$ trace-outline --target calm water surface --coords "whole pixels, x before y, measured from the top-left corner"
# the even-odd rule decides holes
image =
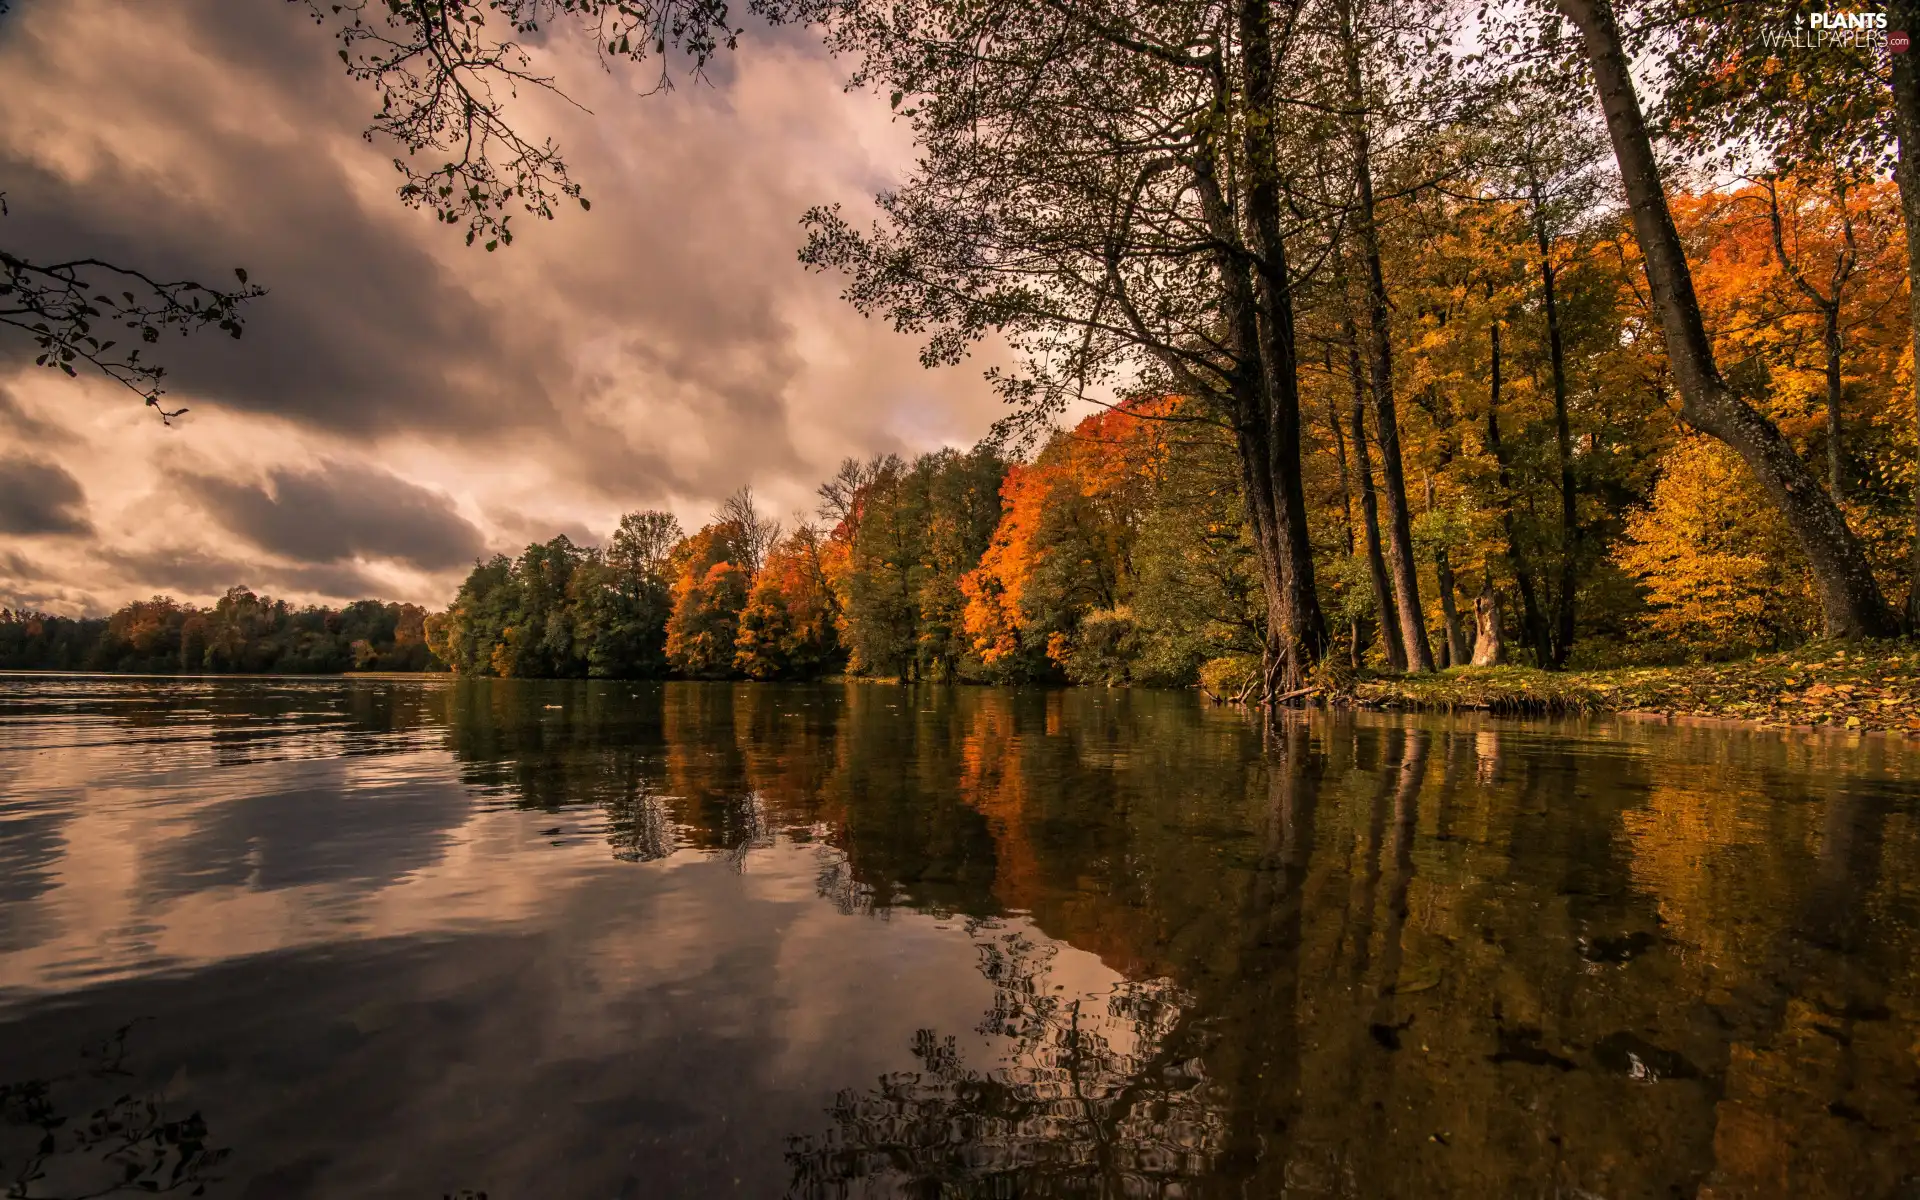
[[[42,1197],[203,1188],[209,1197],[517,1197],[1900,1196],[1920,1194],[1920,769],[1896,744],[1628,724],[1318,716],[1271,736],[1186,694],[381,679],[180,681],[10,676],[0,690],[0,1194]]]

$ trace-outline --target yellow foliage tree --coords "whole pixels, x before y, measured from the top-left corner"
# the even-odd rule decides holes
[[[1649,507],[1628,517],[1626,540],[1616,553],[1616,561],[1643,586],[1649,608],[1644,620],[1646,631],[1701,657],[1731,656],[1802,640],[1819,629],[1820,613],[1810,574],[1785,523],[1734,452],[1721,443],[1701,436],[1682,440],[1665,456]]]

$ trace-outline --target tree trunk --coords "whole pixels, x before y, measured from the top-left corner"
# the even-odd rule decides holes
[[[1844,500],[1843,455],[1841,412],[1842,389],[1842,347],[1839,298],[1837,294],[1831,303],[1824,307],[1824,345],[1826,361],[1826,407],[1829,492],[1836,502]]]
[[[1352,513],[1351,486],[1346,449],[1346,443],[1337,402],[1330,388],[1328,394],[1328,411],[1329,427],[1335,447],[1340,491],[1344,544],[1347,555],[1352,555],[1356,548],[1356,536]]]
[[[1345,438],[1338,404],[1330,388],[1328,392],[1328,419],[1336,451],[1339,474],[1345,551],[1350,558],[1355,554],[1357,543],[1352,506],[1352,492]],[[1349,621],[1349,649],[1350,665],[1357,671],[1362,667],[1365,641],[1365,632],[1362,620],[1356,616]],[[1331,375],[1330,355],[1327,372]]]
[[[1471,658],[1471,646],[1457,605],[1455,593],[1456,582],[1447,545],[1441,540],[1434,552],[1437,584],[1440,594],[1444,624],[1442,654],[1445,666],[1460,666]],[[1429,385],[1428,395],[1432,402],[1427,406],[1441,434],[1435,470],[1443,470],[1450,464],[1455,452],[1454,417],[1450,402],[1438,400],[1434,386]],[[1435,509],[1435,488],[1432,476],[1428,476],[1426,485],[1428,513]]]
[[[1353,393],[1350,415],[1355,467],[1359,489],[1368,564],[1386,657],[1392,670],[1403,673],[1408,665],[1399,619],[1382,549],[1376,496],[1365,426],[1366,390],[1361,368],[1357,334],[1350,317],[1345,324]]]
[[[1472,660],[1473,666],[1489,666],[1501,664],[1506,660],[1497,599],[1490,575],[1483,584],[1483,588],[1475,603],[1476,629],[1476,642]]]
[[[1315,585],[1300,456],[1301,423],[1298,363],[1292,288],[1280,215],[1281,206],[1274,124],[1276,113],[1271,6],[1264,0],[1240,0],[1237,14],[1242,51],[1239,57],[1247,119],[1242,122],[1243,149],[1247,164],[1246,212],[1254,259],[1253,288],[1257,317],[1254,328],[1268,412],[1268,471],[1276,520],[1277,547],[1283,556],[1286,623],[1282,626],[1285,683],[1270,683],[1269,700],[1277,687],[1296,690],[1326,651],[1327,635]]]
[[[1888,636],[1897,629],[1861,545],[1836,504],[1768,418],[1730,390],[1720,376],[1703,323],[1684,252],[1673,222],[1609,0],[1557,0],[1558,7],[1581,31],[1627,194],[1654,307],[1660,317],[1686,421],[1739,453],[1792,530],[1813,571],[1820,591],[1826,635],[1837,638]]]
[[[1311,555],[1306,539],[1304,492],[1299,476],[1297,365],[1292,358],[1291,297],[1283,292],[1285,325],[1272,340],[1288,355],[1280,370],[1270,370],[1262,360],[1263,341],[1255,286],[1243,255],[1236,250],[1237,227],[1214,166],[1212,147],[1202,147],[1191,168],[1215,248],[1215,260],[1231,365],[1226,372],[1229,404],[1241,466],[1245,506],[1254,537],[1268,612],[1265,682],[1266,699],[1300,686],[1325,649],[1325,627],[1313,582]],[[1276,376],[1294,385],[1278,405],[1269,391]],[[1292,421],[1276,427],[1273,416],[1290,403]],[[1216,104],[1224,104],[1225,82],[1216,78]],[[1276,480],[1276,468],[1292,471],[1290,479]],[[1279,445],[1280,439],[1291,436],[1292,445]]]
[[[1445,659],[1443,667],[1460,665],[1463,657],[1459,650],[1466,639],[1454,592],[1455,580],[1447,548],[1443,545],[1435,548],[1435,561],[1437,584],[1440,591],[1444,625],[1442,655]]]
[[[1786,247],[1775,179],[1766,180],[1772,242],[1779,265],[1822,315],[1825,360],[1828,490],[1836,504],[1844,499],[1843,457],[1844,453],[1841,412],[1842,388],[1842,344],[1840,323],[1845,284],[1853,268],[1854,230],[1845,209],[1846,197],[1844,182],[1835,185],[1835,199],[1839,208],[1847,249],[1836,261],[1831,277],[1830,294],[1824,294],[1808,281],[1791,259]]]
[[[1910,319],[1914,368],[1912,380],[1916,439],[1920,443],[1920,71],[1915,68],[1913,50],[1905,54],[1890,55],[1894,124],[1898,142],[1895,176],[1898,184],[1907,244]],[[1910,574],[1905,621],[1909,630],[1920,630],[1920,471],[1916,471],[1912,494],[1913,530],[1909,567]],[[1920,34],[1920,0],[1890,0],[1887,9],[1890,29]]]
[[[1352,113],[1350,130],[1358,204],[1355,219],[1365,271],[1369,318],[1369,365],[1388,516],[1387,551],[1408,670],[1419,672],[1433,671],[1433,657],[1425,628],[1412,541],[1392,379],[1390,312],[1384,281],[1370,167],[1370,137],[1364,112],[1364,95],[1351,4],[1340,5],[1341,32],[1345,54],[1347,101]]]
[[[1551,245],[1536,190],[1534,197],[1535,234],[1540,261],[1544,313],[1547,325],[1561,503],[1561,544],[1555,620],[1547,656],[1541,665],[1556,670],[1565,668],[1575,635],[1575,594],[1577,583],[1579,529],[1577,521],[1577,495],[1572,453],[1564,348],[1556,291],[1556,269],[1551,258]]]
[[[1499,323],[1497,319],[1490,324],[1490,384],[1486,433],[1488,448],[1495,458],[1498,471],[1497,478],[1500,489],[1500,509],[1506,544],[1506,553],[1522,598],[1523,628],[1541,666],[1546,664],[1549,654],[1544,616],[1540,610],[1533,576],[1519,547],[1512,505],[1512,482],[1509,460],[1501,437],[1498,418],[1502,381],[1502,361]]]

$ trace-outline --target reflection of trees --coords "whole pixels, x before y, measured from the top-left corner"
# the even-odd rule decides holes
[[[793,1197],[839,1197],[855,1192],[966,1197],[1139,1196],[1167,1194],[1171,1185],[1205,1178],[1219,1152],[1224,1128],[1197,1060],[1183,1052],[1182,1022],[1189,999],[1168,981],[1125,982],[1101,1004],[1050,990],[1048,966],[1058,947],[990,923],[973,927],[992,936],[978,939],[982,967],[996,995],[980,1030],[1010,1039],[1007,1064],[988,1071],[967,1067],[954,1039],[922,1029],[910,1047],[919,1069],[890,1075],[868,1092],[842,1091],[828,1108],[829,1133],[792,1139],[788,1153]]]
[[[228,1150],[211,1146],[207,1127],[199,1112],[177,1115],[162,1095],[136,1096],[126,1090],[128,1041],[134,1027],[128,1024],[97,1044],[82,1049],[80,1066],[57,1076],[0,1084],[0,1177],[5,1179],[6,1197],[81,1200],[118,1194],[203,1193],[214,1169],[228,1157]]]
[[[856,876],[846,855],[828,844],[819,848],[816,893],[828,901],[843,915],[872,915],[877,909],[886,907],[887,898],[878,896],[873,886]]]
[[[608,824],[608,839],[615,859],[631,862],[646,862],[668,857],[680,847],[680,839],[675,821],[664,796],[652,787],[648,781],[639,780],[631,790],[608,800],[604,806]]]
[[[521,804],[601,804],[616,856],[643,861],[682,848],[741,856],[777,833],[816,845],[818,893],[849,915],[906,908],[981,921],[1020,916],[978,942],[996,1000],[984,1026],[1005,1062],[929,1031],[915,1043],[915,1069],[835,1100],[826,1132],[793,1143],[794,1194],[1125,1195],[1173,1189],[1265,1195],[1316,1187],[1355,1194],[1649,1194],[1709,1183],[1731,1193],[1882,1194],[1919,1155],[1911,1051],[1920,1017],[1920,830],[1899,762],[1880,780],[1854,759],[1778,739],[1632,727],[1578,736],[1472,719],[1311,718],[1271,736],[1171,696],[1098,690],[1052,693],[861,686],[788,689],[675,686],[583,704],[554,684],[530,708],[473,710],[462,719],[524,726],[456,734],[470,780],[494,779]],[[1130,981],[1102,1003],[1059,996],[1042,984],[1058,944],[1089,952]]]

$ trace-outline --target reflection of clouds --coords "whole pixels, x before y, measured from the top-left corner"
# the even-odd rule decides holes
[[[268,890],[317,885],[374,891],[440,860],[448,836],[467,816],[471,802],[445,769],[443,755],[409,754],[376,760],[332,759],[262,765],[245,769],[245,796],[200,808],[189,820],[189,831],[170,840],[141,863],[147,898],[160,901],[195,891],[237,886]]]
[[[51,935],[51,917],[43,897],[56,886],[57,867],[66,850],[63,829],[69,819],[67,814],[41,811],[0,818],[0,954],[31,946]]]
[[[0,811],[0,905],[15,905],[31,901],[53,886],[53,867],[60,859],[64,849],[61,830],[69,818],[66,814],[45,811],[14,815]]]
[[[294,686],[233,680],[217,685],[36,679],[9,698],[0,772],[17,803],[0,812],[0,915],[0,988],[48,988],[347,938],[384,937],[526,918],[542,904],[544,887],[531,873],[497,871],[500,856],[538,842],[520,815],[475,805],[460,784],[451,756],[395,725],[427,692],[404,688],[382,697],[382,732],[354,730],[361,690],[311,683]],[[603,864],[604,849],[572,851]]]
[[[934,919],[903,912],[887,922],[846,920],[813,894],[814,846],[778,838],[735,873],[721,855],[678,855],[638,869],[609,861],[601,843],[552,847],[537,838],[498,836],[543,821],[540,815],[485,809],[439,864],[355,902],[362,925],[306,941],[283,927],[278,953],[234,955],[47,1002],[14,995],[0,1015],[10,1065],[19,1046],[68,1046],[115,1004],[136,1004],[143,1015],[139,1089],[157,1089],[204,1112],[219,1145],[235,1147],[222,1173],[233,1195],[437,1195],[461,1186],[505,1196],[777,1195],[786,1182],[784,1136],[818,1121],[822,1080],[872,1079],[910,1062],[906,1049],[918,1025],[963,1026],[991,997],[971,963],[972,944]],[[492,912],[467,904],[471,925],[422,924],[418,910],[461,908],[455,887],[484,887],[489,874],[534,879],[538,890]],[[322,899],[320,891],[296,888],[254,895],[270,901]],[[170,923],[236,913],[166,912]]]

